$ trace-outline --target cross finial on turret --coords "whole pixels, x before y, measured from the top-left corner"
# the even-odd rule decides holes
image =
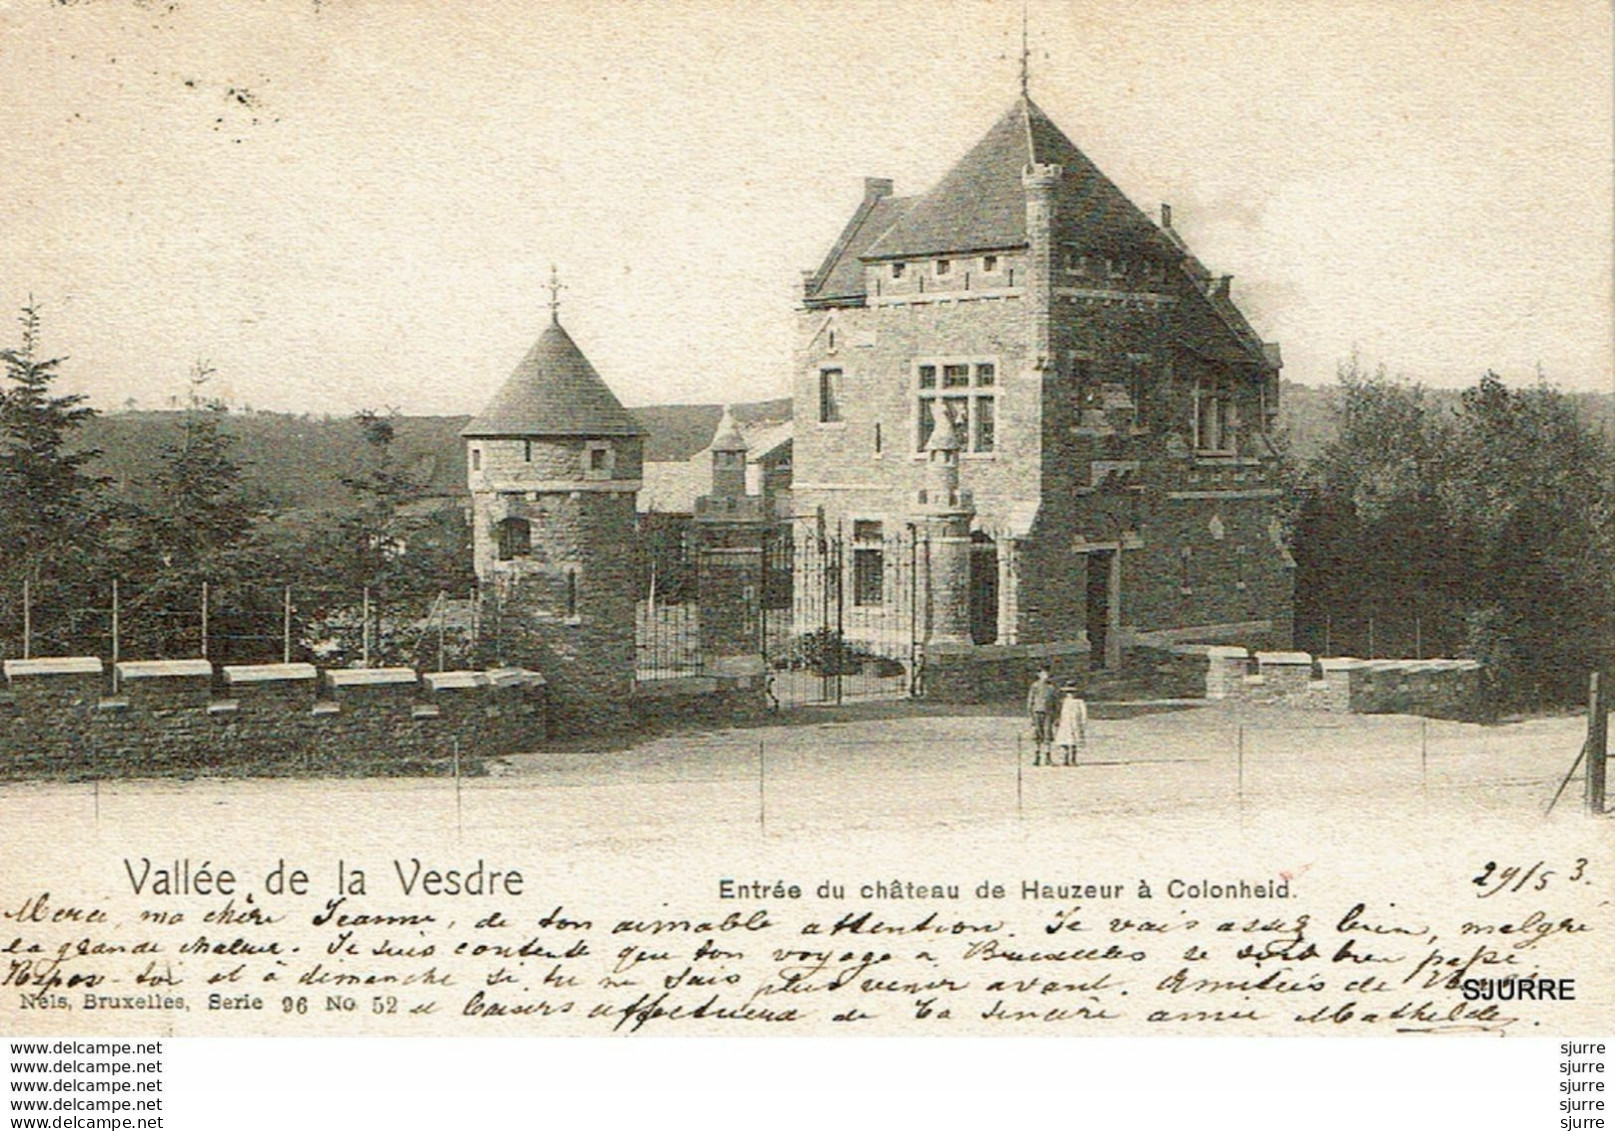
[[[556,267],[552,263],[549,283],[546,288],[550,291],[550,298],[549,305],[552,317],[552,322],[559,323],[558,313],[560,305],[559,292],[566,289],[565,284],[560,283]]]

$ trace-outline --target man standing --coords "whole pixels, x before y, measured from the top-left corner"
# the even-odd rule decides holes
[[[1037,678],[1030,687],[1027,698],[1027,710],[1033,727],[1035,747],[1034,766],[1044,764],[1053,765],[1052,750],[1054,715],[1057,692],[1051,680],[1049,667],[1045,664],[1038,669]]]

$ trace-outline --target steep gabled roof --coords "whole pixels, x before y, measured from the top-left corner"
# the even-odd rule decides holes
[[[871,197],[866,194],[866,198],[849,222],[812,279],[807,296],[809,300],[826,300],[860,298],[867,294],[862,256],[903,214],[916,198]]]
[[[487,406],[460,433],[466,437],[565,436],[641,436],[645,430],[624,408],[558,321],[553,320]]]
[[[1056,239],[1096,247],[1148,244],[1163,248],[1171,246],[1152,222],[1073,144],[1035,103],[1023,96],[931,190],[914,201],[863,254],[865,259],[880,260],[1021,247],[1026,244],[1026,199],[1021,176],[1027,164],[1060,165],[1063,170],[1055,201]]]

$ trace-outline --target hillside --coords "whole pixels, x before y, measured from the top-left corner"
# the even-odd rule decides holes
[[[350,418],[253,412],[224,416],[221,428],[235,439],[235,453],[245,466],[247,483],[266,505],[280,510],[315,507],[343,498],[342,478],[355,472],[362,444],[358,428]],[[92,469],[137,499],[159,470],[163,448],[179,440],[181,415],[175,412],[140,411],[108,414],[91,419],[80,432],[79,446],[102,451]],[[436,496],[456,496],[465,492],[465,455],[459,433],[468,417],[400,416],[395,419],[394,455]],[[647,429],[646,459],[687,459],[709,443],[722,412],[722,405],[674,405],[629,409]],[[735,416],[743,422],[783,420],[791,416],[788,398],[732,405]]]
[[[315,507],[343,498],[342,478],[355,470],[361,440],[351,418],[264,413],[231,414],[222,422],[247,470],[247,481],[267,505],[280,509]],[[121,412],[94,418],[82,429],[81,445],[103,451],[94,469],[138,499],[141,485],[151,481],[159,466],[163,447],[179,436],[179,415],[172,412]],[[402,416],[395,419],[395,454],[435,494],[451,498],[465,491],[464,453],[459,433],[467,417]],[[629,409],[647,428],[646,457],[655,460],[685,460],[706,446],[721,415],[722,405],[649,406]],[[1302,462],[1318,454],[1331,434],[1335,388],[1283,384],[1281,420],[1291,454]],[[1573,398],[1594,425],[1615,436],[1615,395],[1575,394]],[[744,423],[789,419],[791,406],[787,398],[732,405],[736,417]],[[1459,390],[1428,390],[1435,404],[1457,408]]]

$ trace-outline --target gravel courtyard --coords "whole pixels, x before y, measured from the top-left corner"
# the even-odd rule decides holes
[[[1016,829],[1143,827],[1188,838],[1267,824],[1288,828],[1300,821],[1321,836],[1369,822],[1494,822],[1502,826],[1535,827],[1581,745],[1585,724],[1574,715],[1484,726],[1396,716],[1347,716],[1235,704],[1097,705],[1079,766],[1035,767],[1023,719],[1005,709],[937,708],[908,703],[871,703],[840,709],[797,709],[756,726],[665,734],[627,745],[580,742],[567,749],[495,759],[483,775],[448,778],[169,780],[10,784],[0,788],[0,825],[62,835],[116,830],[178,834],[201,827],[250,840],[258,829],[286,830],[316,839],[339,820],[401,844],[450,837],[557,846],[677,844],[701,839],[787,841],[794,837],[946,829],[964,835]],[[1581,801],[1579,779],[1566,789],[1552,820],[1574,820]]]

